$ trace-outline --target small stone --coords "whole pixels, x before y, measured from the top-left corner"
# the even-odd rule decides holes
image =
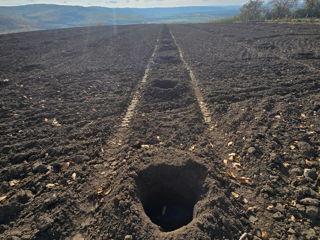
[[[277,212],[273,214],[273,218],[277,220],[283,219],[283,214],[281,212]]]
[[[294,234],[297,233],[293,230],[295,229],[289,228],[288,231],[289,234]]]
[[[125,240],[132,240],[133,239],[132,235],[126,235],[124,239]]]
[[[75,180],[76,180],[77,174],[75,173],[72,174],[72,179]]]
[[[256,150],[254,147],[250,147],[249,149],[248,147],[248,152],[249,154],[253,154]]]
[[[310,179],[316,180],[317,178],[317,174],[315,169],[304,169],[304,176],[307,177],[312,178]]]
[[[252,223],[254,223],[259,219],[251,215],[249,218],[249,221]]]
[[[300,199],[300,203],[304,205],[318,206],[320,202],[318,199],[309,198],[305,198],[301,200]]]
[[[45,185],[47,186],[45,187],[50,188],[54,188],[55,186],[55,184],[52,184],[50,183]]]
[[[9,186],[13,187],[14,186],[19,185],[20,181],[18,180],[14,180],[16,179],[9,181]]]
[[[59,127],[62,125],[55,119],[57,118],[53,118],[52,123],[53,126]]]
[[[315,206],[307,206],[306,209],[306,215],[311,219],[316,219],[318,216],[319,212],[319,208]]]

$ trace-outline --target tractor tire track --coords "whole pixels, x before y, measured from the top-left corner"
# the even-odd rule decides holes
[[[209,126],[211,122],[211,115],[207,107],[200,90],[198,81],[193,72],[191,68],[184,58],[183,53],[174,36],[170,30],[170,32],[171,36],[179,52],[179,54],[180,58],[188,72],[194,88],[194,92],[196,97],[203,116],[205,123],[207,123]]]
[[[121,126],[121,128],[125,128],[129,126],[130,121],[132,118],[134,114],[134,111],[139,101],[141,95],[141,91],[142,91],[147,81],[151,67],[151,66],[154,62],[154,58],[158,50],[159,46],[160,45],[156,44],[152,55],[149,60],[143,77],[137,88],[137,89],[134,94],[131,102],[122,121]],[[158,43],[159,39],[159,37],[157,40]]]

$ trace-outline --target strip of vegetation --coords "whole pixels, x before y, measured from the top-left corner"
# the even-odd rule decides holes
[[[211,21],[209,22],[212,23],[234,23],[239,22],[239,17],[237,16],[233,16],[235,17],[231,17],[219,19]]]
[[[320,18],[320,0],[304,0],[302,5],[299,6],[299,0],[271,0],[265,5],[263,0],[251,0],[243,5],[240,10],[240,14],[236,17],[242,22],[257,21],[283,21],[285,18],[285,21],[299,22],[305,22],[307,21],[302,19],[313,19],[315,22],[314,18]]]

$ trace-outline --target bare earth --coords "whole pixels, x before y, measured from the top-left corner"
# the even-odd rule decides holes
[[[305,239],[316,240],[320,238],[320,134],[320,25],[253,24],[191,24],[187,25],[140,25],[65,29],[4,35],[0,37],[0,239],[102,239],[106,240],[155,239],[256,239]]]

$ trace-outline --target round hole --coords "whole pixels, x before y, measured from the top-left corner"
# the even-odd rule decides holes
[[[160,230],[164,232],[172,231],[182,227],[190,223],[193,219],[193,212],[195,204],[199,201],[201,185],[203,183],[205,168],[198,164],[192,167],[188,166],[173,166],[165,165],[153,166],[140,173],[136,180],[139,191],[140,199],[146,214],[154,224],[160,226]]]
[[[154,82],[153,86],[156,87],[164,89],[168,89],[173,88],[178,84],[176,81],[166,80],[158,80],[154,81]]]

